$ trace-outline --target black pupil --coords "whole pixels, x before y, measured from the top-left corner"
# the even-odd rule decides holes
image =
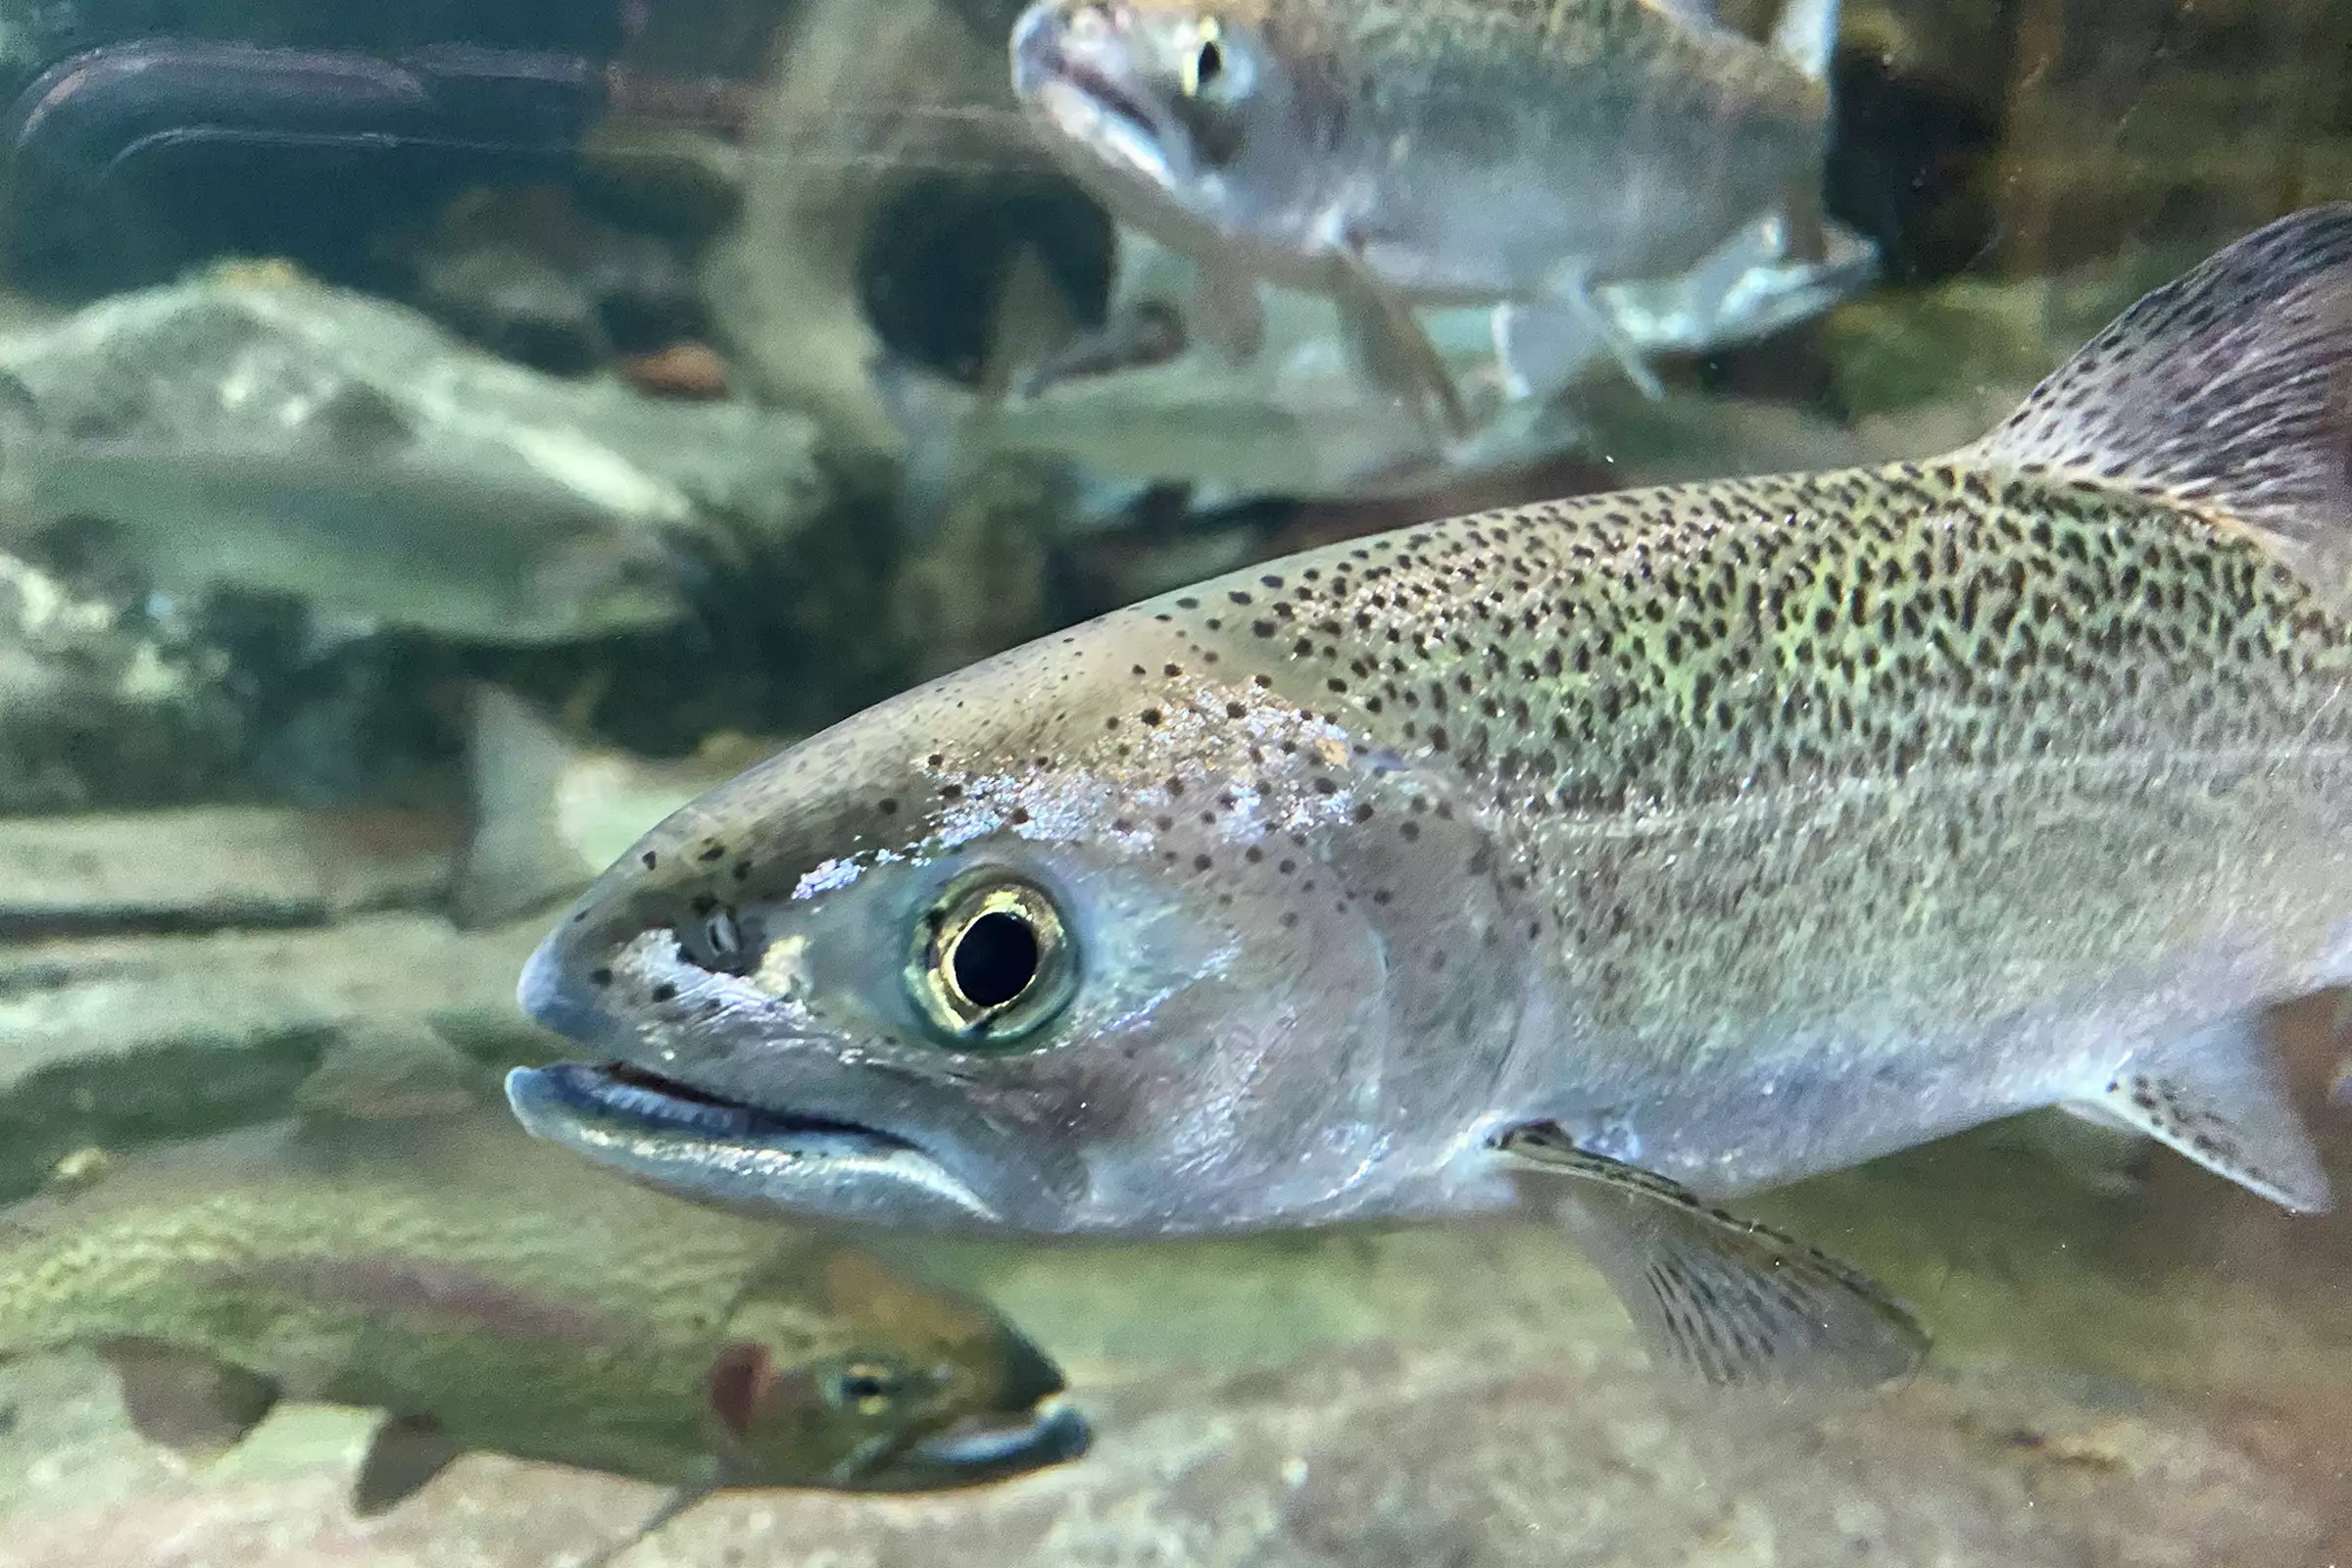
[[[996,1007],[1019,998],[1035,978],[1040,958],[1039,943],[1028,920],[1007,911],[990,911],[970,923],[958,939],[949,960],[957,991],[976,1007]]]
[[[1220,46],[1215,41],[1205,41],[1200,47],[1197,62],[1197,82],[1201,86],[1207,86],[1222,71],[1222,58]]]
[[[870,1399],[888,1396],[889,1389],[883,1378],[873,1374],[852,1374],[844,1379],[843,1396],[845,1403],[860,1403]]]

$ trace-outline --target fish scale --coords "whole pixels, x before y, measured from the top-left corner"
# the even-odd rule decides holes
[[[1813,1250],[1704,1204],[1847,1164],[2049,1104],[2146,1134],[2293,1211],[2327,1208],[2330,1188],[2262,1039],[2265,1009],[2352,976],[2352,480],[2342,466],[2352,371],[2352,204],[2282,219],[2132,308],[1984,440],[1930,463],[1638,490],[1458,517],[1294,557],[1122,611],[895,698],[719,788],[667,820],[587,893],[525,969],[524,1006],[627,1068],[576,1063],[512,1075],[508,1096],[528,1127],[659,1184],[710,1199],[906,1226],[1137,1238],[1493,1210],[1532,1198],[1566,1218],[1662,1354],[1717,1380],[1908,1371],[1926,1340],[1898,1303]]]

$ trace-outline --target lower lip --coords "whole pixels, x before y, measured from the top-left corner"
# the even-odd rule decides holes
[[[980,1483],[1078,1458],[1091,1446],[1092,1434],[1087,1422],[1073,1407],[1057,1405],[1041,1411],[1021,1426],[935,1436],[915,1444],[910,1454],[923,1467],[937,1467],[970,1483]]]

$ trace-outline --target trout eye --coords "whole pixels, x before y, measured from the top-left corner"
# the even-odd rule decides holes
[[[928,1023],[953,1043],[973,1049],[1013,1044],[1050,1020],[1067,1001],[1075,976],[1075,954],[1069,932],[1052,896],[1034,884],[1001,870],[983,869],[957,879],[927,908],[917,924],[906,972],[909,993]]]
[[[821,1385],[826,1401],[838,1409],[869,1417],[885,1414],[899,1398],[907,1381],[906,1372],[892,1359],[876,1357],[852,1361],[825,1379]]]
[[[1223,50],[1217,38],[1212,34],[1200,41],[1190,64],[1185,88],[1189,95],[1197,95],[1214,85],[1224,70]]]
[[[1177,64],[1178,85],[1185,100],[1200,104],[1229,106],[1244,93],[1250,76],[1247,55],[1236,52],[1236,40],[1227,38],[1218,23],[1212,18],[1200,24]]]

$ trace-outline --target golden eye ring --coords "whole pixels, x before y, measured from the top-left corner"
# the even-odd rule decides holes
[[[1180,86],[1186,97],[1198,97],[1216,82],[1223,74],[1225,63],[1220,27],[1212,18],[1200,24],[1194,47],[1184,60],[1180,73]]]
[[[1074,988],[1076,956],[1072,936],[1053,897],[1035,884],[1002,870],[987,868],[961,876],[941,893],[916,923],[906,970],[907,987],[917,1007],[934,1029],[959,1047],[983,1049],[1013,1044],[1057,1015]]]

